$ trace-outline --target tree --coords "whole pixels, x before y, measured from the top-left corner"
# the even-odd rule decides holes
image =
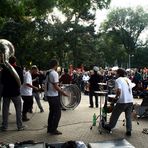
[[[128,8],[120,9],[118,8],[114,10],[110,10],[112,11],[107,15],[107,19],[101,24],[100,31],[101,37],[99,40],[103,41],[99,43],[103,44],[99,47],[102,48],[102,52],[104,53],[105,60],[110,66],[111,62],[113,65],[115,60],[116,61],[120,67],[121,66],[126,67],[126,66],[129,61],[129,56],[134,54],[135,56],[132,58],[133,62],[136,57],[136,55],[140,49],[143,49],[143,46],[147,44],[145,43],[144,43],[140,40],[140,36],[145,29],[146,31],[148,24],[148,13],[144,11],[141,7],[139,7],[135,10]],[[133,66],[138,66],[138,62],[137,64],[135,59],[135,62]]]
[[[108,14],[107,19],[102,25],[102,29],[105,31],[109,31],[111,30],[115,32],[122,42],[122,43],[129,54],[130,53],[131,53],[140,45],[138,44],[140,39],[139,40],[140,35],[148,25],[148,13],[147,13],[140,7],[139,7],[134,11],[133,9],[129,8],[124,8],[120,9],[118,8],[114,10],[113,10]]]
[[[87,42],[92,40],[93,42],[94,27],[93,23],[94,19],[94,15],[89,12],[91,8],[94,12],[98,8],[100,9],[107,8],[111,0],[50,0],[5,0],[0,0],[0,37],[5,38],[11,41],[15,45],[16,51],[16,55],[22,65],[26,65],[26,63],[39,63],[42,67],[47,64],[49,59],[53,57],[57,57],[62,65],[62,63],[67,63],[71,60],[72,63],[75,63],[76,66],[83,62],[83,56],[79,57],[79,52],[86,53],[82,51],[85,50]],[[62,11],[67,19],[64,23],[59,21],[49,22],[48,17],[52,11],[55,6]],[[84,19],[88,26],[81,24]],[[90,42],[89,43],[88,47],[92,46]],[[77,53],[74,57],[74,53]]]

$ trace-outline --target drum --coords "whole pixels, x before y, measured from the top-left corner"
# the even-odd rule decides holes
[[[69,97],[61,95],[60,98],[60,100],[62,108],[66,109],[67,110],[75,109],[79,104],[81,100],[81,92],[79,88],[78,89],[77,85],[73,84],[68,84],[70,85],[65,85],[61,88],[68,94],[69,94]]]

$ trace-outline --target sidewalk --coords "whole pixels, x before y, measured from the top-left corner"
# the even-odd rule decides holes
[[[92,124],[92,117],[94,113],[99,114],[99,108],[89,108],[89,101],[88,96],[84,96],[82,93],[82,98],[81,102],[78,107],[74,110],[62,111],[62,114],[59,126],[59,130],[64,134],[60,135],[56,135],[52,136],[46,133],[47,120],[48,116],[48,102],[41,101],[43,105],[45,112],[41,113],[40,113],[35,101],[34,100],[33,114],[27,114],[31,121],[25,122],[24,121],[24,125],[26,125],[26,130],[22,131],[17,131],[16,129],[15,118],[15,113],[14,109],[13,104],[11,104],[10,109],[11,114],[9,117],[9,127],[7,132],[0,132],[0,142],[8,143],[23,142],[21,141],[33,140],[37,142],[44,142],[48,143],[65,142],[71,140],[79,141],[83,141],[85,144],[102,141],[109,140],[113,140],[120,139],[124,138],[134,146],[137,148],[147,148],[148,135],[142,133],[143,128],[148,128],[148,119],[140,119],[139,121],[140,125],[137,125],[136,121],[133,121],[133,129],[132,136],[130,137],[126,137],[125,132],[125,126],[123,126],[123,124],[124,114],[122,114],[112,134],[105,133],[99,134],[98,131],[98,124],[91,129],[93,130],[89,130]],[[141,100],[139,99],[134,99],[135,102],[139,102],[140,104]],[[1,121],[1,110],[0,112],[0,123]],[[111,114],[108,114],[108,120],[110,115]]]

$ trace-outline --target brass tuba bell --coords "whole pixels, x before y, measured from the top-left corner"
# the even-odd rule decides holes
[[[21,82],[19,76],[14,68],[9,63],[9,58],[14,55],[15,51],[14,47],[11,42],[5,39],[0,39],[0,65],[2,65],[6,67],[10,72],[15,79],[18,85],[21,86]]]

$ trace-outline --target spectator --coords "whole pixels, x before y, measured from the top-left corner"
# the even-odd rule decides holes
[[[41,89],[40,83],[39,85],[40,75],[42,74],[40,74],[38,69],[36,65],[33,65],[32,68],[31,72],[32,78],[32,85],[38,88],[38,91],[39,89],[40,87]],[[36,89],[33,89],[33,96],[34,96],[38,106],[40,110],[40,112],[44,112],[43,108],[40,101],[39,90],[38,92]],[[32,112],[33,104],[32,106],[31,110]]]
[[[64,75],[63,73],[59,79],[60,84],[71,84],[71,80],[72,82],[71,77],[68,73],[68,69],[64,69]]]
[[[94,95],[95,97],[95,105],[97,109],[98,107],[98,96],[95,92],[94,94],[94,91],[99,91],[99,84],[98,83],[102,82],[103,79],[101,75],[98,74],[99,68],[96,66],[95,65],[93,69],[94,73],[94,74],[91,75],[90,78],[88,82],[89,82],[89,98],[90,106],[88,107],[93,108],[94,107],[93,98]]]

